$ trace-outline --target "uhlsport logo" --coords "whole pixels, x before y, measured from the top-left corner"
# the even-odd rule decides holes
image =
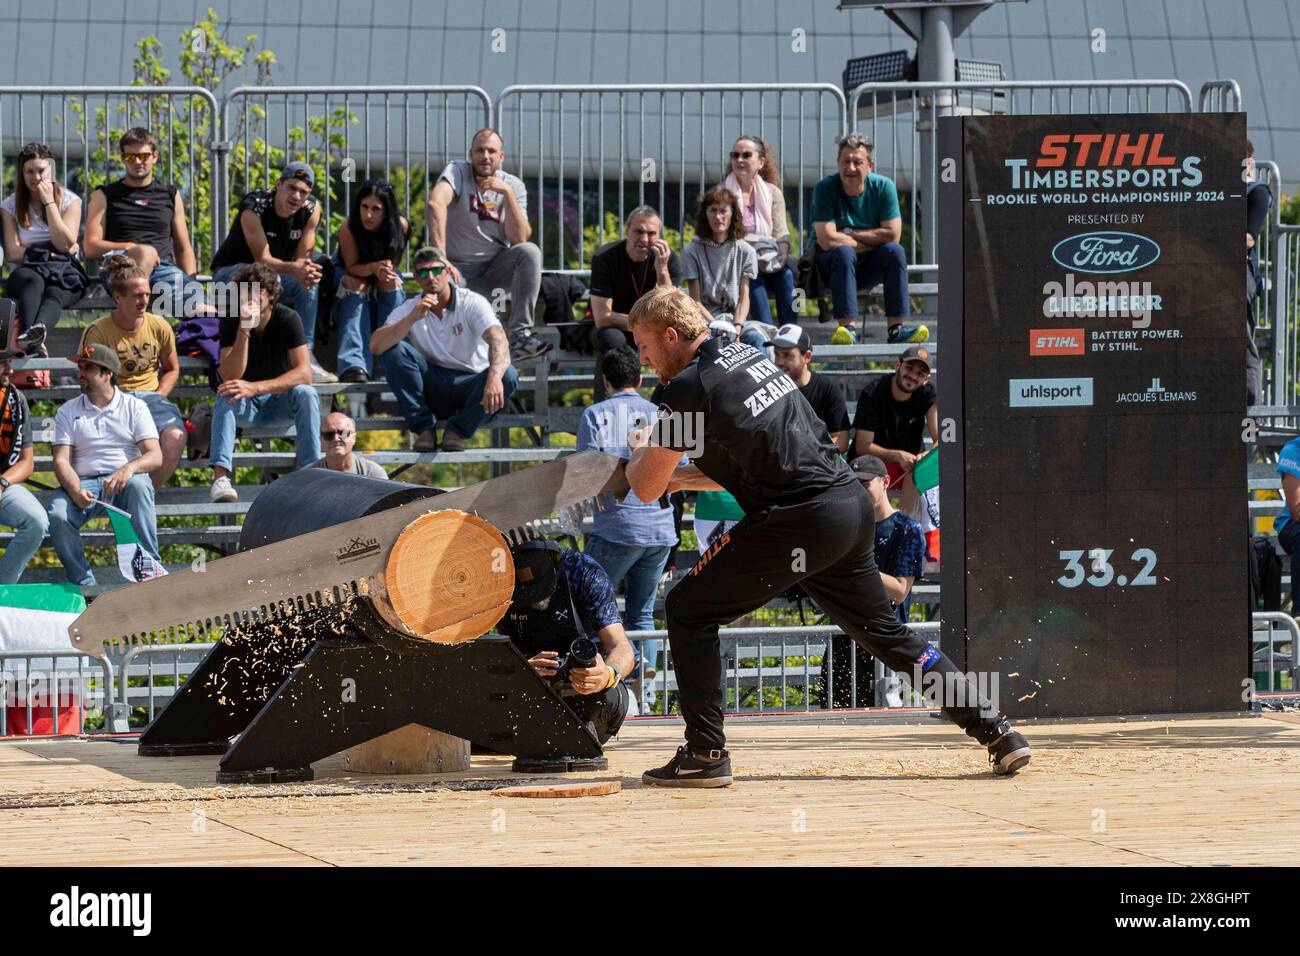
[[[1064,268],[1092,274],[1113,274],[1135,271],[1154,264],[1161,256],[1160,246],[1147,237],[1125,232],[1090,232],[1069,237],[1060,241],[1052,249],[1052,259]]]
[[[1009,407],[1073,407],[1093,405],[1093,378],[1043,378],[1039,379],[1012,379],[1009,383]]]
[[[1030,329],[1030,351],[1031,356],[1048,356],[1081,355],[1085,353],[1084,336],[1084,328],[1068,328],[1066,329]]]

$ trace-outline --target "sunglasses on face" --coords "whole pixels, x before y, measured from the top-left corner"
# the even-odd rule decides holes
[[[424,278],[437,277],[446,271],[446,266],[439,265],[415,269],[415,273],[418,278]]]
[[[122,158],[124,162],[141,163],[147,163],[153,156],[152,151],[140,153],[123,153]]]
[[[730,152],[730,157],[732,160],[743,159],[749,159],[754,157],[757,153],[750,151],[745,151],[741,152],[735,151]]]
[[[345,429],[327,430],[321,432],[321,438],[326,441],[331,441],[337,438],[341,440],[345,440],[352,435],[352,431]]]

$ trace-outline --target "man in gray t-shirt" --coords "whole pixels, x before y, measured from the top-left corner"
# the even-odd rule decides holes
[[[382,465],[354,453],[356,438],[356,426],[354,420],[341,412],[336,411],[326,416],[321,426],[321,445],[325,456],[309,467],[328,468],[332,470],[378,479],[387,479],[388,475]]]
[[[522,180],[500,169],[505,156],[501,136],[489,127],[475,133],[467,160],[452,161],[442,172],[427,203],[430,238],[436,248],[444,250],[469,288],[487,297],[498,310],[504,290],[511,296],[510,316],[504,323],[511,345],[512,358],[517,361],[543,354],[552,346],[533,335],[534,311],[541,283],[541,253],[536,245],[528,241],[532,233],[527,213],[527,192]]]

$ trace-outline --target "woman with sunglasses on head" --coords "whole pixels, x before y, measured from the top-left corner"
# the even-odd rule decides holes
[[[730,170],[722,185],[737,196],[746,240],[754,248],[758,258],[758,275],[750,283],[750,318],[766,325],[773,325],[768,295],[773,294],[777,300],[778,326],[798,321],[794,309],[794,273],[789,263],[790,237],[786,219],[786,208],[774,152],[766,142],[757,136],[741,136],[733,145],[730,155]]]
[[[15,191],[0,203],[5,259],[15,266],[6,283],[6,295],[17,301],[21,332],[49,329],[57,324],[62,310],[77,301],[84,290],[84,275],[74,261],[80,252],[77,241],[82,205],[79,196],[57,183],[53,151],[45,143],[31,142],[22,148],[18,157]],[[37,347],[44,339],[44,334],[32,337],[32,344]]]
[[[390,183],[372,180],[362,184],[353,202],[349,217],[339,230],[336,255],[336,274],[340,275],[335,302],[335,322],[339,336],[336,368],[340,369],[340,380],[346,382],[367,382],[373,366],[368,343],[374,330],[383,326],[392,310],[404,300],[400,264],[410,233],[410,223],[398,213],[396,199]]]

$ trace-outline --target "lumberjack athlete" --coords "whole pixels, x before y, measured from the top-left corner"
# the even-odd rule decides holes
[[[708,337],[708,319],[682,291],[664,286],[645,295],[632,309],[628,321],[643,357],[666,383],[657,422],[630,435],[632,453],[626,472],[633,492],[645,502],[675,490],[725,490],[734,495],[747,516],[707,552],[666,598],[667,623],[686,729],[686,743],[665,766],[644,773],[645,784],[685,787],[729,786],[732,772],[724,735],[718,629],[799,582],[838,627],[902,676],[916,669],[944,682],[943,713],[989,751],[992,771],[1012,775],[1030,761],[1029,745],[943,654],[896,619],[873,559],[874,519],[869,497],[825,436],[825,426],[785,374],[753,347],[740,343],[724,345]],[[679,465],[682,451],[699,452],[691,464]]]

